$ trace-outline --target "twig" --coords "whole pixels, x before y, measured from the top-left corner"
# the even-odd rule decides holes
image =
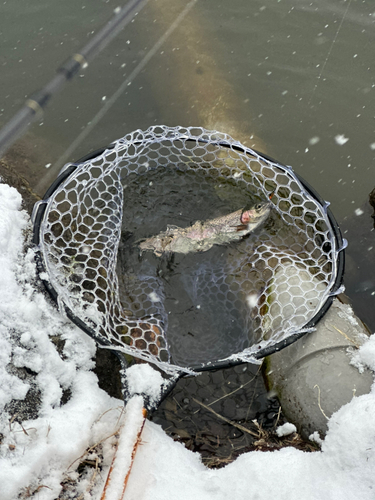
[[[334,325],[329,325],[332,327],[342,335],[357,348],[361,347],[355,342],[346,334],[339,329]]]
[[[281,407],[280,405],[278,412],[277,418],[275,424],[274,423],[274,428],[275,430],[277,426],[280,418],[281,412]]]
[[[96,447],[108,439],[114,436],[118,433],[120,429],[116,429],[116,431],[109,435],[93,445],[89,448],[85,450],[85,451],[81,456],[76,459],[69,465],[68,470],[71,468],[74,463],[81,459]]]
[[[85,492],[80,495],[77,499],[78,500],[83,500],[85,497],[87,492],[88,493],[89,493],[93,486],[95,481],[96,476],[98,472],[99,459],[97,458],[96,457],[95,468],[92,475],[88,485]]]
[[[196,428],[198,431],[198,427],[197,425],[191,417],[189,416],[188,418],[191,422]],[[173,397],[174,400],[178,407],[182,410],[182,407],[175,397]],[[179,422],[181,422],[184,420],[180,418]],[[194,415],[196,413],[195,411]]]
[[[253,382],[257,375],[254,375],[254,377],[248,381],[246,383],[242,384],[231,392],[227,394],[226,394],[210,403],[209,404],[208,406],[211,406],[217,402],[225,398],[230,396],[240,390],[247,386],[249,383]]]
[[[259,374],[260,368],[258,368],[257,372],[250,380],[243,384],[242,384],[238,387],[229,393],[224,395],[208,404],[208,406],[211,406],[219,401],[228,397],[247,386],[249,384],[254,381],[258,374]],[[200,410],[198,410],[194,412],[194,414],[198,412]],[[250,407],[252,402],[251,400]],[[254,399],[254,394],[253,397]]]
[[[318,388],[318,405],[320,410],[326,419],[329,420],[329,417],[326,415],[321,406],[320,399],[320,389],[319,385],[316,384],[313,389]]]
[[[73,464],[82,458],[91,451],[99,445],[108,439],[116,435],[120,431],[120,427],[118,427],[113,433],[107,436],[87,449],[85,451],[81,456],[76,459],[69,465],[68,470],[72,467]],[[119,416],[116,425],[118,425],[124,413],[124,409],[125,408],[121,407],[120,415]],[[114,408],[111,408],[103,413],[96,421],[97,423],[107,412],[115,410],[114,409]]]
[[[213,409],[201,402],[194,398],[192,398],[193,400],[207,410],[211,412],[217,417],[227,423],[237,428],[243,432],[247,433],[253,436],[258,438],[259,436],[260,435],[256,433],[237,423],[230,420],[214,411]]]
[[[19,413],[15,413],[11,418],[9,422],[9,430],[12,431],[12,427],[11,427],[18,414]]]

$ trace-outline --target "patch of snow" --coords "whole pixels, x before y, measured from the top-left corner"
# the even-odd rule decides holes
[[[155,303],[156,302],[161,302],[161,298],[155,293],[157,292],[151,292],[148,296],[151,301],[151,302]]]
[[[281,437],[289,435],[297,431],[296,427],[294,424],[287,422],[286,423],[280,426],[276,429],[276,433],[278,437]]]
[[[315,442],[321,446],[323,442],[323,441],[320,436],[318,432],[319,431],[316,431],[310,435],[309,438],[311,441]]]
[[[354,315],[354,313],[352,307],[348,304],[339,303],[340,312],[339,310],[338,312],[338,316],[347,321],[352,325],[355,327],[358,327],[358,322]]]
[[[310,145],[314,145],[318,143],[320,140],[321,139],[317,136],[315,136],[309,139],[309,143]]]
[[[372,335],[365,343],[351,353],[351,364],[354,366],[362,373],[366,367],[370,368],[371,370],[375,371],[375,335]]]
[[[343,145],[350,139],[341,134],[339,134],[335,136],[335,142],[339,145]]]
[[[158,401],[161,390],[164,383],[164,379],[160,373],[147,364],[134,364],[134,365],[126,369],[127,385],[130,395],[147,395],[153,401]]]
[[[250,293],[246,298],[246,300],[247,304],[250,309],[255,308],[253,307],[257,306],[258,300],[258,295],[255,293]]]

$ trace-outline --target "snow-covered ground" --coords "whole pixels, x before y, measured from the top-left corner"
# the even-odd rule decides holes
[[[37,285],[32,251],[24,252],[25,232],[31,227],[28,215],[20,209],[22,196],[13,188],[0,183],[0,434],[0,500],[14,500],[18,498],[55,499],[60,495],[63,481],[65,492],[63,498],[99,499],[113,454],[113,434],[119,426],[122,402],[109,396],[99,388],[96,376],[92,371],[95,342],[61,316]],[[209,470],[202,464],[199,454],[193,453],[167,436],[159,426],[147,421],[143,433],[125,495],[127,499],[172,499],[217,500],[230,498],[243,499],[352,499],[375,500],[375,386],[370,394],[356,397],[329,420],[329,431],[319,452],[309,453],[287,448],[272,452],[252,452],[244,454],[231,464],[220,470]],[[3,407],[15,399],[22,400],[28,392],[30,380],[34,380],[35,390],[41,391],[38,418],[17,424],[17,418],[11,419]],[[362,363],[375,370],[375,334],[360,349],[356,356],[357,367]],[[98,472],[94,467],[76,483],[78,476],[76,468],[84,453],[91,446],[95,447],[85,457],[93,463],[100,457],[103,470]],[[33,376],[22,380],[5,369],[10,362],[16,367],[26,367]],[[61,357],[53,341],[58,336],[65,340]],[[60,401],[68,392],[70,397]]]

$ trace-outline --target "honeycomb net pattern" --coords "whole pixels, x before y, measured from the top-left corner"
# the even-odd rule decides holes
[[[95,332],[96,338],[125,353],[155,364],[168,373],[221,360],[237,358],[246,361],[254,361],[254,355],[262,348],[273,345],[300,331],[317,313],[331,293],[336,277],[338,248],[325,207],[309,194],[291,169],[269,160],[222,133],[195,128],[157,126],[144,131],[138,130],[115,142],[99,156],[79,164],[72,174],[60,184],[49,198],[40,229],[40,248],[48,280],[57,293],[60,304],[66,306]],[[156,171],[172,171],[208,179],[219,191],[224,188],[224,196],[257,202],[267,200],[273,192],[270,219],[260,228],[230,247],[230,251],[216,251],[209,260],[199,261],[181,280],[187,303],[203,313],[199,318],[202,333],[198,343],[183,335],[173,321],[168,321],[168,290],[164,281],[146,270],[129,269],[123,276],[119,253],[122,239],[130,224],[137,226],[137,213],[131,214],[131,203],[126,215],[123,209],[128,185]],[[211,307],[216,307],[214,315],[204,315]]]

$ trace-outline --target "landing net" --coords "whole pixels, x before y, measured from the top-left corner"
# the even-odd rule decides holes
[[[226,134],[195,128],[156,126],[144,131],[138,130],[114,142],[106,149],[75,164],[68,164],[34,211],[34,241],[37,246],[37,262],[41,277],[62,311],[101,344],[156,365],[169,374],[177,371],[227,365],[245,361],[255,362],[260,358],[284,347],[310,330],[328,308],[340,286],[343,269],[343,244],[339,230],[325,202],[288,167],[280,164],[234,140]],[[164,233],[168,225],[186,229],[199,220],[203,222],[270,199],[272,206],[267,220],[253,231],[236,241],[214,245],[206,252],[191,251],[187,254],[168,252],[159,256],[151,251],[141,251],[140,242]]]

